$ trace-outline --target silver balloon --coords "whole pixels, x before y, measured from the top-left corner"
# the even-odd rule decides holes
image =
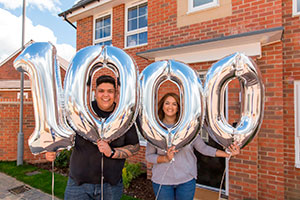
[[[65,111],[63,95],[63,90],[61,84],[60,68],[57,64],[55,47],[49,43],[41,42],[39,43],[34,43],[27,47],[14,61],[14,67],[19,70],[23,70],[29,77],[31,81],[31,87],[34,109],[35,123],[35,127],[34,131],[28,140],[29,146],[33,154],[34,154],[66,148],[72,146],[71,139],[74,134],[72,130],[67,124],[65,120]]]
[[[99,138],[111,141],[119,137],[126,132],[126,130],[130,128],[135,120],[137,112],[136,106],[137,107],[139,99],[138,91],[137,68],[131,57],[122,50],[118,48],[110,46],[101,46],[98,45],[86,47],[78,52],[73,59],[67,72],[64,84],[65,88],[65,101],[67,102],[68,118],[72,126],[81,136],[90,141],[96,143]],[[120,94],[118,107],[115,110],[107,119],[99,119],[93,112],[88,109],[87,94],[87,88],[86,84],[90,75],[104,67],[109,68],[119,77],[120,83]]]
[[[249,143],[258,131],[262,123],[264,106],[264,88],[260,72],[255,63],[248,57],[240,53],[236,53],[222,59],[216,63],[208,70],[204,86],[204,93],[206,104],[206,116],[204,126],[212,138],[217,142],[225,147],[227,147],[234,142],[237,142],[242,147]],[[224,114],[224,93],[229,82],[235,78],[239,79],[243,100],[241,108],[241,117],[236,127],[231,126],[227,121]]]
[[[145,68],[141,74],[140,80],[141,104],[137,124],[140,131],[146,140],[158,148],[165,150],[173,145],[177,149],[179,149],[186,145],[193,140],[201,127],[204,117],[203,109],[204,103],[201,95],[202,89],[202,84],[195,71],[185,64],[171,60],[167,61],[159,61],[151,64]],[[164,127],[157,119],[157,114],[155,111],[155,104],[157,101],[157,95],[159,86],[166,80],[169,80],[175,83],[179,88],[180,92],[181,104],[183,108],[178,122],[171,128]]]

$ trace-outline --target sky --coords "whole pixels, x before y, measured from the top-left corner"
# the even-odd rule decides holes
[[[64,58],[69,62],[76,53],[76,29],[72,27],[69,23],[63,20],[63,18],[58,16],[58,14],[72,7],[79,0],[26,0],[25,38],[25,44],[32,39],[36,42],[47,42],[49,41],[56,47],[58,55]],[[22,22],[23,0],[0,0],[0,63],[21,47],[22,43]]]

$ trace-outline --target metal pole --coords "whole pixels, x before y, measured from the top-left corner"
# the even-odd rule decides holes
[[[24,73],[25,72],[21,71],[20,90],[20,115],[19,128],[18,139],[17,158],[17,166],[22,165],[23,165],[24,144],[24,140],[23,125],[23,106],[24,80]],[[25,47],[24,48],[25,33],[25,20],[26,12],[25,14],[26,8],[26,4],[25,0],[23,0],[23,7],[22,26],[22,51]]]

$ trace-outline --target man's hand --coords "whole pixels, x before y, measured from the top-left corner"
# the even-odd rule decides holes
[[[98,148],[101,153],[105,153],[103,154],[107,157],[110,157],[112,153],[112,150],[107,141],[102,140],[98,140],[97,143]]]
[[[56,159],[56,152],[46,152],[45,155],[46,160],[52,162]]]

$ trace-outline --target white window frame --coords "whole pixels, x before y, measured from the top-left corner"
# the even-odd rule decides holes
[[[193,4],[193,0],[188,0],[188,13],[193,12],[194,12],[207,9],[210,8],[216,7],[219,6],[219,0],[214,0],[210,3],[209,3],[199,6],[194,7]]]
[[[94,15],[93,28],[93,44],[95,45],[99,43],[104,42],[111,40],[112,40],[113,23],[112,11],[111,10],[106,12],[101,14],[102,15],[98,15],[95,17]],[[110,36],[98,39],[95,38],[95,34],[96,30],[95,31],[96,25],[96,20],[100,18],[108,16],[109,15],[110,15],[111,23],[111,28],[110,32],[111,34]]]
[[[300,81],[295,81],[294,84],[294,111],[295,125],[294,123],[295,129],[295,166],[296,168],[300,168]]]
[[[293,16],[296,16],[300,15],[300,11],[297,12],[297,7],[299,6],[300,8],[300,5],[298,5],[297,0],[293,0]]]
[[[148,43],[148,36],[147,39],[147,43],[141,44],[136,45],[128,47],[127,44],[127,37],[133,35],[138,34],[143,32],[147,32],[148,34],[148,25],[147,23],[147,27],[145,27],[138,29],[130,31],[126,31],[128,30],[128,10],[133,7],[141,4],[148,3],[148,1],[146,0],[144,1],[140,1],[129,4],[128,3],[125,7],[125,41],[124,39],[125,44],[124,45],[125,49],[133,48],[147,45]],[[147,5],[148,7],[148,4]],[[148,16],[148,13],[147,14]]]
[[[202,127],[200,133],[200,134],[203,141],[208,142],[209,138],[208,134]],[[204,82],[207,71],[198,71],[198,75],[201,81],[202,85],[202,88],[204,83]]]

